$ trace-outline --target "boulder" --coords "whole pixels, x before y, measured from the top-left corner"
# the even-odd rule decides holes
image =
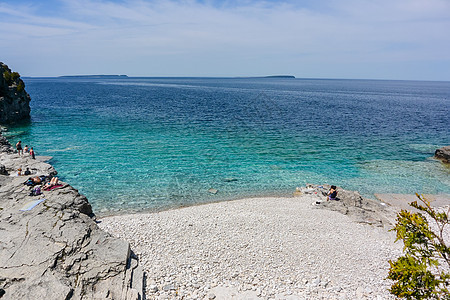
[[[9,175],[7,169],[6,171],[6,167],[4,165],[0,164],[0,175]]]
[[[327,193],[330,188],[330,185],[319,185],[307,184],[306,187],[298,187],[294,194],[298,196],[304,194],[309,194],[315,196],[317,200],[313,204],[318,208],[331,209],[329,210],[337,211],[345,215],[347,215],[356,222],[366,224],[382,227],[390,228],[395,224],[396,210],[378,200],[375,200],[362,197],[358,192],[346,190],[340,187],[337,187],[338,194],[336,200],[331,200],[327,201]]]
[[[114,237],[100,229],[97,225],[94,213],[86,197],[80,194],[76,189],[65,183],[60,187],[37,196],[29,196],[29,187],[22,184],[28,176],[12,176],[0,175],[0,229],[1,233],[0,248],[0,291],[1,299],[115,299],[136,300],[143,299],[143,272],[138,260],[131,250],[128,242]],[[0,152],[0,161],[6,171],[13,175],[19,167],[29,167],[34,174],[56,175],[56,170],[48,164],[25,157],[19,157],[16,153]]]
[[[11,145],[7,139],[0,134],[0,152],[3,153],[13,153],[14,151],[13,147]]]
[[[440,160],[441,160],[446,163],[450,163],[450,146],[445,146],[441,148],[436,150],[435,153],[434,157]]]
[[[12,72],[6,64],[0,62],[0,123],[12,123],[31,118],[30,117],[30,107],[29,103],[31,99],[29,95],[25,90],[25,84],[17,72]]]

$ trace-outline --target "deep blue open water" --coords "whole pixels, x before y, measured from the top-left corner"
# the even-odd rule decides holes
[[[88,197],[96,212],[104,214],[122,211],[156,210],[185,205],[253,196],[292,194],[296,187],[307,183],[332,184],[359,191],[370,198],[375,193],[450,193],[450,170],[441,163],[430,158],[438,147],[450,144],[450,82],[282,79],[278,78],[128,78],[119,79],[28,78],[25,82],[27,91],[31,96],[32,119],[30,123],[8,128],[6,135],[14,143],[19,139],[35,148],[38,155],[49,155],[60,176]],[[216,195],[207,191],[212,188],[218,190]]]

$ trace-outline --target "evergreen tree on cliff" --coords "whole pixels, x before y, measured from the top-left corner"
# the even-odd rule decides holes
[[[6,64],[0,62],[0,123],[12,123],[31,118],[30,117],[30,108],[29,103],[31,99],[29,95],[25,90],[25,85],[18,72],[12,72]]]

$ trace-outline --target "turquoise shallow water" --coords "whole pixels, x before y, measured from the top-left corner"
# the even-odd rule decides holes
[[[27,78],[26,91],[31,95],[32,119],[30,123],[8,128],[6,135],[14,142],[19,139],[35,148],[38,155],[50,155],[60,177],[84,193],[99,213],[112,213],[119,211],[157,210],[177,206],[252,196],[289,194],[305,183],[334,184],[358,191],[372,198],[374,193],[450,193],[450,171],[440,162],[430,159],[436,148],[450,144],[450,82],[339,80],[212,78],[129,78],[119,79]],[[218,189],[218,194],[208,193],[209,188]]]

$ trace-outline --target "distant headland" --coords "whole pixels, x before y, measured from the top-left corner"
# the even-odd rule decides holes
[[[237,78],[244,78],[257,79],[272,78],[289,79],[295,79],[296,77],[292,75],[268,75],[266,76],[248,76],[234,77]]]
[[[265,76],[262,78],[291,78],[295,79],[296,77],[292,75],[271,75],[269,76]]]
[[[58,78],[74,78],[99,79],[119,79],[130,78],[126,75],[66,75],[62,76],[58,76]],[[295,79],[296,77],[292,75],[271,75],[267,76],[259,76],[239,77],[236,78],[272,78],[291,79]],[[146,78],[153,78],[151,77],[143,77]],[[154,77],[157,78],[161,78],[159,77]],[[169,78],[171,77],[166,77]]]
[[[59,76],[59,78],[104,78],[102,79],[106,78],[110,79],[119,78],[123,79],[124,78],[128,78],[128,76],[126,75],[66,75],[64,76]]]

